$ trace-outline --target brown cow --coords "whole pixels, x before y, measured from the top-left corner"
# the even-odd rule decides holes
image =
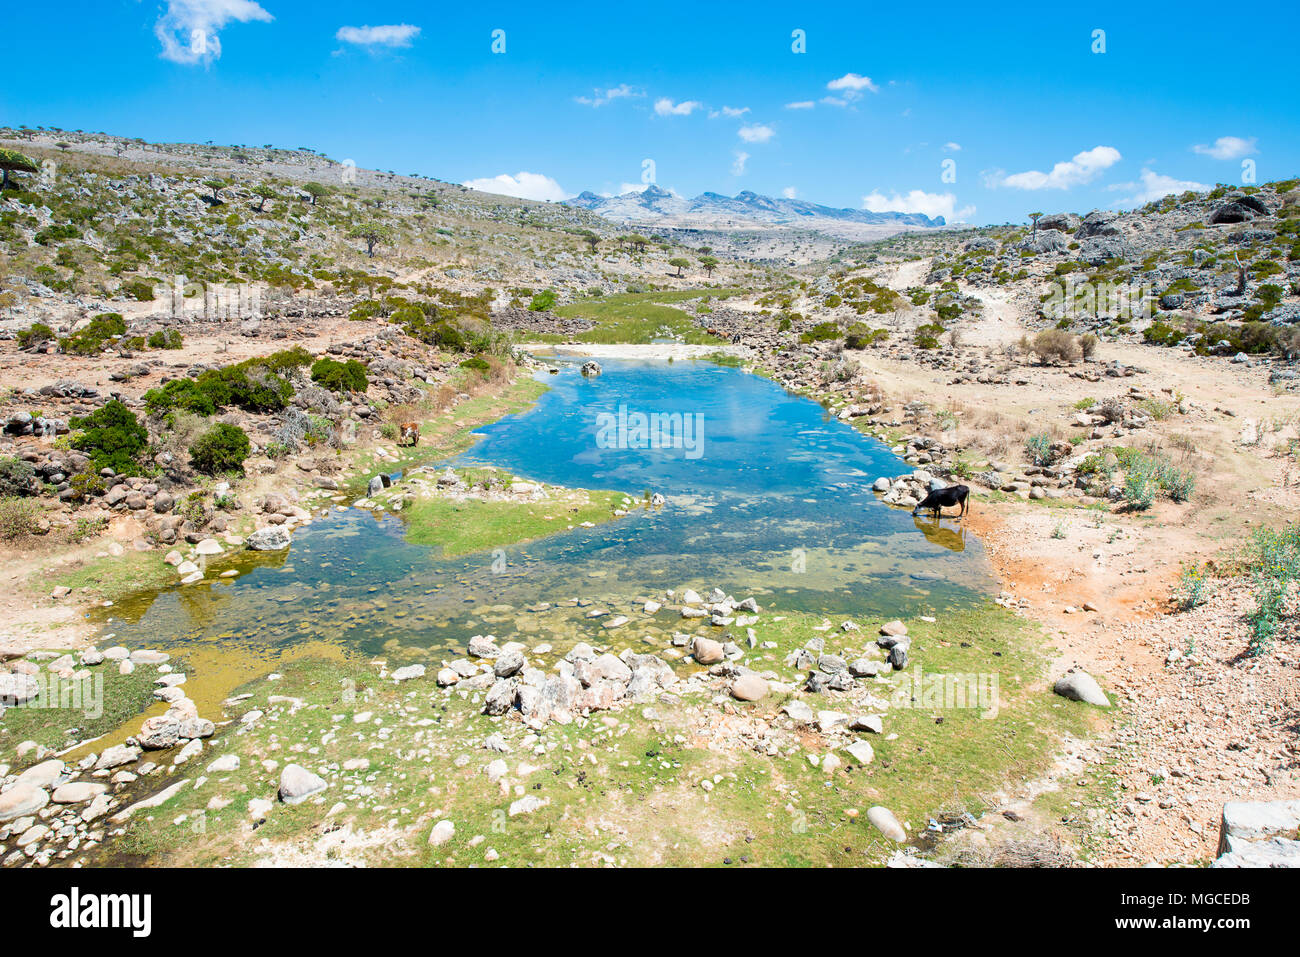
[[[415,447],[418,443],[420,438],[420,432],[418,423],[412,422],[402,423],[400,427],[400,434],[399,445]]]

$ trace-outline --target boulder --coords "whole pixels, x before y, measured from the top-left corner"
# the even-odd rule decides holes
[[[34,699],[40,694],[41,685],[33,676],[22,674],[0,673],[0,707],[13,706],[23,704]]]
[[[714,664],[723,660],[725,656],[724,649],[721,643],[705,637],[696,637],[692,645],[692,654],[697,662],[704,665]]]
[[[431,846],[440,846],[448,842],[454,837],[455,829],[453,822],[446,820],[442,820],[435,825],[432,829],[428,843]]]
[[[52,798],[53,802],[59,804],[75,804],[86,803],[103,794],[108,790],[107,785],[101,783],[83,782],[70,782],[60,786],[53,791]]]
[[[251,550],[277,550],[288,548],[291,543],[291,532],[283,526],[269,526],[252,532],[247,538],[244,544]]]
[[[1102,707],[1109,707],[1111,703],[1096,681],[1084,671],[1075,669],[1061,676],[1054,684],[1054,692],[1072,700],[1083,702]]]
[[[279,788],[279,796],[282,802],[289,805],[296,805],[324,791],[328,786],[326,780],[296,764],[289,764],[282,770]]]
[[[740,677],[731,685],[731,695],[738,700],[745,701],[758,701],[767,695],[769,691],[768,681],[756,674],[747,674]]]
[[[49,793],[44,789],[33,785],[19,784],[0,794],[0,823],[32,815],[44,808],[49,803]]]
[[[867,820],[888,839],[901,843],[908,840],[908,833],[890,810],[882,806],[872,806],[867,813]]]

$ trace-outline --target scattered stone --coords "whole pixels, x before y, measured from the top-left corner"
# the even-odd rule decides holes
[[[1077,669],[1068,672],[1060,677],[1054,684],[1054,692],[1072,700],[1079,701],[1102,707],[1110,707],[1110,701],[1096,681],[1086,672]]]
[[[285,804],[296,805],[324,791],[328,786],[324,779],[296,764],[287,764],[281,774],[279,789],[279,797]]]

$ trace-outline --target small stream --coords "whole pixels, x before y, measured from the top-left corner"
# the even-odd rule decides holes
[[[592,528],[578,528],[526,545],[445,560],[432,548],[407,544],[400,514],[376,516],[359,509],[334,510],[298,531],[287,553],[243,553],[210,563],[205,583],[146,591],[94,613],[111,643],[195,652],[235,646],[262,658],[316,641],[392,660],[427,660],[430,651],[462,650],[472,634],[597,637],[601,628],[570,608],[540,608],[583,598],[626,613],[631,599],[685,586],[702,590],[718,585],[739,598],[753,594],[770,609],[875,619],[925,614],[987,596],[993,584],[981,548],[954,520],[924,521],[879,503],[869,488],[876,477],[910,469],[879,442],[834,419],[817,403],[789,394],[767,379],[704,361],[601,360],[603,376],[583,378],[579,360],[558,359],[559,374],[537,373],[552,387],[531,410],[482,428],[482,440],[450,465],[492,465],[551,484],[624,490],[639,503],[626,517]],[[638,427],[637,414],[666,416],[660,449]],[[667,503],[657,508],[638,507],[645,493],[661,493]],[[653,632],[672,632],[665,612]],[[237,577],[215,578],[223,569],[236,569]]]

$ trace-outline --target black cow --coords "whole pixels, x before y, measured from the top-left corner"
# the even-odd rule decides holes
[[[912,516],[916,515],[923,510],[928,509],[933,510],[935,518],[939,517],[943,507],[961,506],[959,517],[964,517],[968,510],[968,504],[969,488],[964,485],[956,485],[932,491],[913,509]]]

